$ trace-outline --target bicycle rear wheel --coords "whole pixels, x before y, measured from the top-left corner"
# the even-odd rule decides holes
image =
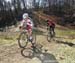
[[[19,35],[18,42],[18,43],[21,48],[25,48],[27,46],[28,42],[27,36],[25,32],[23,32]]]

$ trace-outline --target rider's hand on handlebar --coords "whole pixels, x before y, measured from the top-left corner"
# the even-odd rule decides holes
[[[19,26],[19,29],[22,29],[22,26]]]

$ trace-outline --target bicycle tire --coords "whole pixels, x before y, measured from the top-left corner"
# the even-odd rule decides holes
[[[27,36],[25,32],[23,32],[19,35],[18,42],[20,48],[25,48],[27,46],[28,42]]]
[[[22,56],[26,58],[30,58],[34,57],[34,53],[32,49],[30,48],[23,48],[21,51]]]

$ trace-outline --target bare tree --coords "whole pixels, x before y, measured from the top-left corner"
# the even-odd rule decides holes
[[[26,0],[22,0],[23,6],[24,4],[24,9],[26,9]]]

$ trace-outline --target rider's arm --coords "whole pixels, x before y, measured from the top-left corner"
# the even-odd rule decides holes
[[[33,22],[29,19],[27,23],[27,25],[31,26],[32,28],[33,26]]]
[[[49,24],[47,21],[47,26],[48,28]]]
[[[20,24],[19,29],[23,29],[22,28],[24,24],[24,20],[22,20]]]
[[[20,25],[21,26],[23,26],[25,21],[23,19]]]
[[[49,23],[47,21],[47,31],[48,29]]]

